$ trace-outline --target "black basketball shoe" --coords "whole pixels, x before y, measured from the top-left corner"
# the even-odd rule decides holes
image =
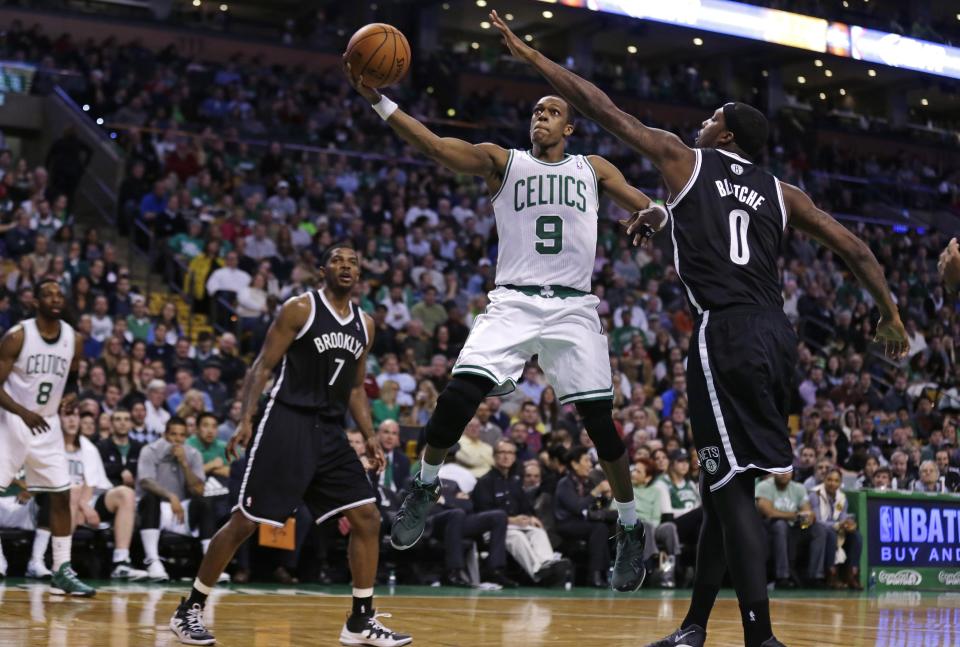
[[[670,635],[658,641],[649,644],[645,647],[703,647],[706,639],[706,631],[701,627],[692,623],[685,628],[678,629]]]
[[[206,629],[203,620],[203,607],[197,603],[188,606],[186,599],[181,597],[181,602],[170,620],[169,626],[171,630],[177,637],[182,644],[195,645],[213,645],[216,641],[214,635]]]
[[[429,510],[439,498],[441,488],[439,479],[431,484],[423,484],[417,477],[413,483],[397,514],[391,530],[391,545],[397,550],[405,550],[415,545],[423,534]]]
[[[646,570],[643,560],[643,554],[645,542],[645,532],[644,525],[639,522],[629,530],[617,522],[616,553],[611,582],[612,588],[621,592],[635,591],[641,587],[646,575]]]

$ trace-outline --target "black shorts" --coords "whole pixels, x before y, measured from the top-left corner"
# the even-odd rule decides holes
[[[687,377],[691,425],[703,476],[711,490],[719,489],[738,473],[753,469],[775,472],[792,471],[793,457],[787,424],[788,408],[794,383],[798,339],[781,309],[755,306],[736,306],[717,311],[706,311],[696,323],[688,360]]]
[[[251,521],[282,527],[303,501],[319,523],[342,511],[376,501],[375,493],[355,452],[349,444],[343,426],[325,421],[313,412],[289,406],[272,399],[265,409],[254,435],[236,506]]]

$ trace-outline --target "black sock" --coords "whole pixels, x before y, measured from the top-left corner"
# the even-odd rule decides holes
[[[190,595],[187,601],[187,606],[190,607],[194,604],[198,604],[202,607],[204,607],[207,598],[207,594],[202,593],[194,587],[192,587]]]
[[[773,636],[769,611],[769,599],[761,599],[740,606],[741,613],[744,630],[745,642],[746,647],[758,647]]]
[[[373,596],[361,598],[354,596],[352,599],[352,612],[347,621],[347,628],[351,631],[355,632],[360,631],[365,627],[367,619],[373,616],[374,612],[373,605]]]
[[[706,630],[710,614],[719,591],[719,586],[715,586],[699,583],[695,581],[690,606],[687,614],[680,627],[685,628],[693,624],[697,625]]]

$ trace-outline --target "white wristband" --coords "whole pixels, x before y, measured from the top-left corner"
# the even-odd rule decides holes
[[[653,209],[657,209],[662,212],[662,219],[656,230],[659,231],[667,224],[669,217],[667,210],[661,205],[655,202],[651,202],[649,208]]]
[[[381,98],[378,103],[372,105],[372,107],[377,114],[385,121],[394,113],[399,106],[385,95],[381,95]]]

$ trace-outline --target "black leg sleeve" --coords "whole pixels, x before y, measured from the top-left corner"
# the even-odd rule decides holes
[[[161,502],[160,498],[153,494],[145,492],[138,505],[138,511],[140,519],[140,529],[158,529],[160,526],[160,506]]]

